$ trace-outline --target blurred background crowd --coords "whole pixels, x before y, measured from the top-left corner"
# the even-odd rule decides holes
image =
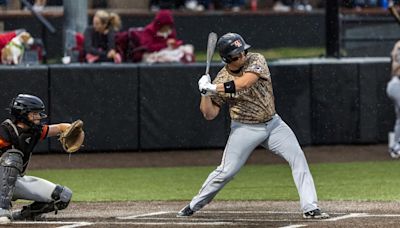
[[[99,62],[112,62],[116,63],[129,62],[161,63],[170,62],[192,63],[196,61],[194,51],[195,47],[179,38],[179,32],[175,27],[173,12],[201,13],[202,12],[221,11],[233,13],[252,12],[306,12],[320,11],[325,8],[326,1],[322,0],[134,0],[87,0],[88,10],[92,10],[93,14],[83,31],[65,31],[68,49],[64,53],[63,63],[78,62],[94,63]],[[43,43],[40,39],[34,39],[23,27],[14,31],[5,31],[0,33],[1,63],[6,64],[20,64],[22,60],[26,56],[25,47],[40,53],[39,58],[43,55],[44,50]],[[0,12],[30,11],[38,13],[64,10],[64,0],[0,0]],[[351,9],[361,10],[365,8],[386,8],[391,4],[399,4],[399,0],[339,0],[340,7]],[[133,26],[125,25],[122,30],[123,21],[117,13],[112,12],[117,9],[132,12],[140,12],[155,15],[150,23],[139,26]]]

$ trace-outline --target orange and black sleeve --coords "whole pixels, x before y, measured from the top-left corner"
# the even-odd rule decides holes
[[[0,137],[0,148],[4,148],[10,146],[11,144],[11,143],[7,141]]]
[[[47,136],[48,135],[49,127],[48,125],[43,125],[42,130],[41,137],[40,135],[40,140],[44,140]]]

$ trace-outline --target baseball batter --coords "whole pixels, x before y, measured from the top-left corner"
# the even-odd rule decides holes
[[[23,175],[26,170],[33,150],[37,143],[47,137],[55,136],[64,131],[71,125],[67,123],[63,123],[50,125],[43,125],[41,120],[46,117],[44,104],[41,99],[35,96],[24,94],[20,94],[11,101],[10,108],[11,117],[0,124],[0,149],[1,153],[0,164],[0,224],[5,224],[9,223],[13,220],[35,220],[44,213],[65,209],[68,205],[72,196],[72,191],[67,187],[55,184],[46,180],[36,177]],[[20,210],[11,213],[11,201],[21,199],[34,201],[32,204],[25,206]]]
[[[304,218],[329,218],[328,214],[321,211],[317,204],[317,196],[313,180],[304,154],[293,132],[275,111],[274,98],[270,73],[265,59],[261,54],[247,52],[250,47],[239,34],[227,33],[220,38],[217,43],[217,48],[222,59],[227,64],[220,71],[212,83],[209,75],[203,75],[198,82],[199,90],[203,91],[200,106],[201,111],[207,120],[213,120],[218,114],[223,103],[228,103],[231,120],[231,131],[224,152],[221,163],[208,177],[198,193],[187,206],[177,213],[177,217],[186,217],[201,209],[213,199],[216,195],[239,171],[255,148],[260,145],[270,150],[274,153],[284,158],[290,165],[294,181],[300,197],[300,203]]]
[[[394,158],[400,158],[400,77],[400,40],[395,44],[391,54],[391,59],[392,63],[391,68],[391,73],[392,77],[390,81],[388,82],[386,90],[388,97],[393,101],[396,115],[396,120],[394,126],[394,141],[393,146],[389,148],[390,155]]]

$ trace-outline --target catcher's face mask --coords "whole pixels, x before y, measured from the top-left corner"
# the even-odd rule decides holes
[[[48,117],[47,116],[44,112],[39,112],[33,111],[28,113],[28,120],[35,124],[36,125],[40,125],[42,120]]]

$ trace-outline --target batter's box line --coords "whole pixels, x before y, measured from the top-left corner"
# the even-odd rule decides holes
[[[297,212],[277,211],[200,211],[196,213],[199,214],[301,214],[301,212]],[[125,220],[131,220],[133,219],[144,218],[158,215],[171,214],[175,214],[178,212],[176,211],[162,211],[158,212],[149,213],[133,215],[122,216],[116,217],[116,219]],[[345,213],[329,213],[332,215],[342,215]]]
[[[345,215],[331,218],[327,219],[315,220],[309,220],[312,221],[331,222],[336,222],[336,221],[348,219],[353,218],[360,218],[379,217],[400,217],[400,214],[378,214],[360,213],[351,213]],[[305,227],[308,225],[302,224],[293,224],[288,226],[280,227],[281,228],[290,228]]]
[[[48,225],[63,225],[56,228],[71,228],[87,226],[93,225],[95,223],[87,222],[77,222],[69,221],[71,222],[55,221],[20,221],[18,222],[12,222],[12,224],[16,224],[33,225],[41,225],[45,224]]]
[[[400,214],[378,214],[360,213],[350,213],[350,214],[342,216],[331,218],[323,220],[321,221],[336,221],[351,218],[360,218],[377,217],[400,217]]]

